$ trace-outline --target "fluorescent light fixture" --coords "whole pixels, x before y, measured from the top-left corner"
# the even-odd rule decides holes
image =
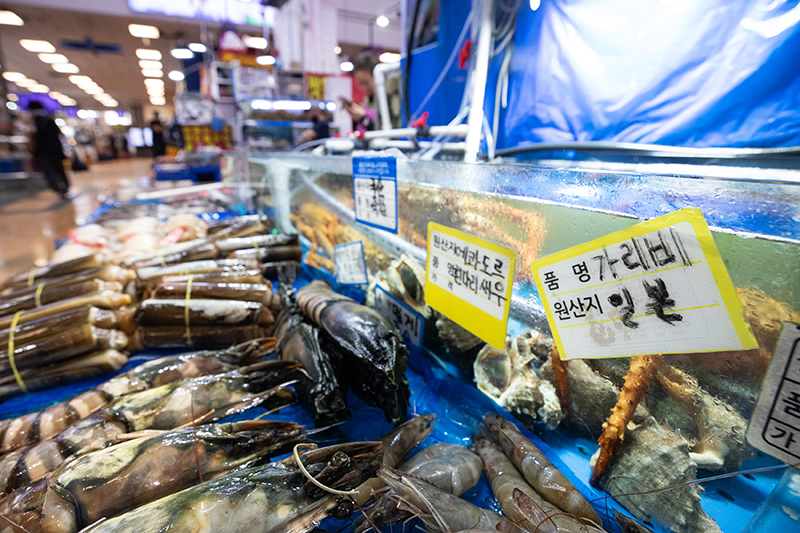
[[[207,47],[204,45],[200,43],[191,43],[187,46],[192,52],[199,53],[204,53],[207,51]]]
[[[349,61],[345,61],[345,62],[340,63],[340,69],[344,72],[349,72],[353,71],[354,67],[353,63]]]
[[[0,10],[0,25],[24,26],[23,20],[15,13],[11,11],[5,10]]]
[[[38,53],[55,53],[56,51],[55,47],[47,41],[39,40],[21,39],[20,41],[20,45],[27,50],[31,52]]]
[[[6,95],[6,99],[10,101],[17,102],[19,99],[18,95],[14,94],[15,93],[11,93]]]
[[[276,63],[276,59],[274,56],[268,55],[264,55],[256,58],[256,62],[261,65],[273,65]]]
[[[84,119],[89,118],[89,113],[88,111],[84,109],[81,109],[77,111],[78,118]]]
[[[342,48],[338,45],[334,47],[334,52],[337,56],[338,55],[342,53]]]
[[[539,8],[541,4],[541,0],[530,0],[529,4],[531,9],[531,10],[535,11]]]
[[[111,100],[109,101],[104,101],[100,103],[106,107],[116,107],[120,104],[115,100]]]
[[[104,92],[100,92],[102,93],[94,94],[93,96],[97,101],[107,100],[113,98],[108,94]]]
[[[142,72],[143,76],[147,78],[159,78],[163,77],[163,72],[162,70],[150,69],[143,69]]]
[[[2,77],[8,81],[16,83],[27,79],[27,76],[19,72],[3,72]]]
[[[147,49],[137,49],[135,53],[136,53],[137,58],[145,60],[161,60],[162,56],[161,52],[157,50]]]
[[[174,81],[180,81],[184,80],[185,76],[184,76],[183,72],[179,71],[175,70],[177,71],[172,71],[168,73],[169,80],[170,79]]]
[[[310,101],[304,100],[279,100],[272,102],[272,108],[276,110],[299,111],[303,111],[311,109],[312,105]]]
[[[260,100],[259,99],[251,101],[251,105],[252,109],[257,110],[272,110],[272,102],[268,100]]]
[[[178,59],[189,59],[193,57],[194,53],[189,48],[176,48],[171,50],[171,55]]]
[[[53,64],[52,67],[56,72],[73,74],[79,72],[79,68],[75,65],[70,63],[59,63],[57,64]]]
[[[376,18],[376,25],[380,27],[387,27],[389,24],[389,19],[385,15],[381,15]]]
[[[398,53],[385,52],[379,55],[379,60],[383,63],[393,63],[401,61],[401,55]]]
[[[25,79],[15,82],[15,83],[18,87],[25,88],[27,88],[26,89],[39,84],[37,81],[30,79]]]
[[[45,63],[51,64],[60,63],[69,63],[69,60],[63,54],[45,53],[38,54],[38,58]]]
[[[64,97],[65,95],[57,91],[51,91],[49,94],[50,97],[57,100]]]
[[[149,69],[162,70],[164,65],[160,62],[162,61],[153,60],[140,60],[139,65],[141,69]]]
[[[144,80],[144,84],[148,87],[164,87],[165,83],[162,79],[149,78]]]
[[[159,30],[156,26],[137,24],[129,24],[128,27],[130,33],[133,37],[145,39],[157,39],[161,36]]]
[[[77,85],[80,85],[86,83],[94,83],[92,79],[88,76],[80,75],[72,75],[68,77],[69,81]]]
[[[328,102],[326,105],[327,110],[331,112],[333,112],[335,111],[337,107],[335,102]]]
[[[83,91],[90,95],[100,95],[104,94],[104,90],[98,86],[99,87],[90,87],[86,86],[88,87],[81,87]]]
[[[152,100],[150,101],[153,106],[162,106],[166,105],[166,100],[162,99],[158,100],[154,99],[150,99]]]
[[[41,84],[37,84],[28,88],[29,92],[40,93],[48,93],[50,89],[49,88],[48,86]]]
[[[163,96],[165,93],[165,88],[163,87],[147,87],[146,90],[149,95],[158,95]]]
[[[258,49],[266,49],[268,45],[267,39],[263,37],[258,37],[246,35],[242,39],[244,44],[249,48]]]

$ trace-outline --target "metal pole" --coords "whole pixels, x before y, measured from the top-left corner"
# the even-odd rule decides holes
[[[494,0],[483,0],[481,15],[481,24],[478,43],[477,52],[474,58],[474,64],[472,80],[470,108],[468,120],[468,133],[466,139],[466,151],[464,161],[468,163],[475,163],[480,149],[481,134],[484,117],[484,106],[485,89],[488,75],[489,57],[491,46],[491,39],[494,22]]]

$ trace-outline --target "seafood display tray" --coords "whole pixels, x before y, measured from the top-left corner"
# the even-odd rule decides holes
[[[509,419],[514,418],[474,387],[452,376],[444,366],[436,365],[436,354],[410,358],[407,373],[411,391],[410,414],[434,413],[438,418],[432,434],[419,448],[438,442],[447,442],[469,445],[483,414],[490,412],[501,414]],[[782,474],[782,469],[753,476],[739,476],[702,483],[705,489],[702,504],[708,514],[715,517],[724,532],[738,532],[773,488]],[[524,428],[523,433],[536,444],[589,500],[594,502],[609,531],[621,531],[614,523],[615,513],[622,512],[622,508],[604,493],[589,487],[589,461],[595,442],[559,432],[548,432],[546,443]],[[382,410],[367,405],[351,392],[347,395],[353,419],[315,435],[314,440],[322,445],[339,442],[376,439],[392,427],[385,421]],[[14,398],[0,404],[0,417],[5,418],[35,411],[89,389],[107,380],[107,376]],[[500,512],[484,475],[478,484],[461,497],[477,505]],[[294,406],[270,415],[270,419],[296,422],[313,428],[313,419],[299,406]],[[167,354],[162,351],[145,353],[133,357],[119,373],[124,372],[144,362]],[[351,520],[339,521],[331,519],[320,526],[324,531],[353,531]],[[297,283],[298,287],[304,285],[314,278],[328,277],[315,269],[305,267]],[[747,469],[776,464],[773,459],[762,457],[747,462]],[[263,408],[256,408],[225,421],[249,419],[265,413]],[[349,289],[350,297],[363,299],[364,293],[358,289]]]

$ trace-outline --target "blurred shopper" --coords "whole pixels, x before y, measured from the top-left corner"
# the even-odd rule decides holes
[[[33,117],[36,131],[32,138],[32,151],[37,168],[42,171],[49,185],[53,190],[61,195],[62,199],[68,199],[70,184],[64,168],[64,154],[61,139],[62,134],[57,124],[48,114],[41,102],[35,100],[30,102],[28,108]]]
[[[353,121],[355,129],[362,131],[368,131],[376,129],[377,115],[377,102],[375,96],[375,86],[373,74],[373,70],[379,63],[378,58],[370,52],[366,51],[359,54],[353,62],[353,75],[356,82],[367,93],[361,103],[357,103],[348,101],[343,102],[344,109],[349,113]]]
[[[158,113],[154,113],[154,119],[148,124],[152,131],[153,141],[152,149],[154,158],[165,155],[166,153],[166,141],[164,135],[166,129],[164,125],[161,121]]]
[[[326,113],[318,107],[312,107],[309,113],[309,115],[313,124],[312,128],[307,129],[302,132],[300,139],[300,143],[305,143],[320,139],[325,139],[330,137],[329,121]]]

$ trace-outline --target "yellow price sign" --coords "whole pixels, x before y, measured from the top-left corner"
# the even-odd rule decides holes
[[[530,267],[556,343],[562,359],[614,357],[661,353],[685,353],[757,349],[757,342],[744,318],[742,306],[701,211],[695,208],[687,208],[665,215],[534,261]]]
[[[427,304],[483,340],[499,349],[504,348],[516,260],[516,253],[510,248],[432,222],[428,225],[426,281],[425,298]]]

